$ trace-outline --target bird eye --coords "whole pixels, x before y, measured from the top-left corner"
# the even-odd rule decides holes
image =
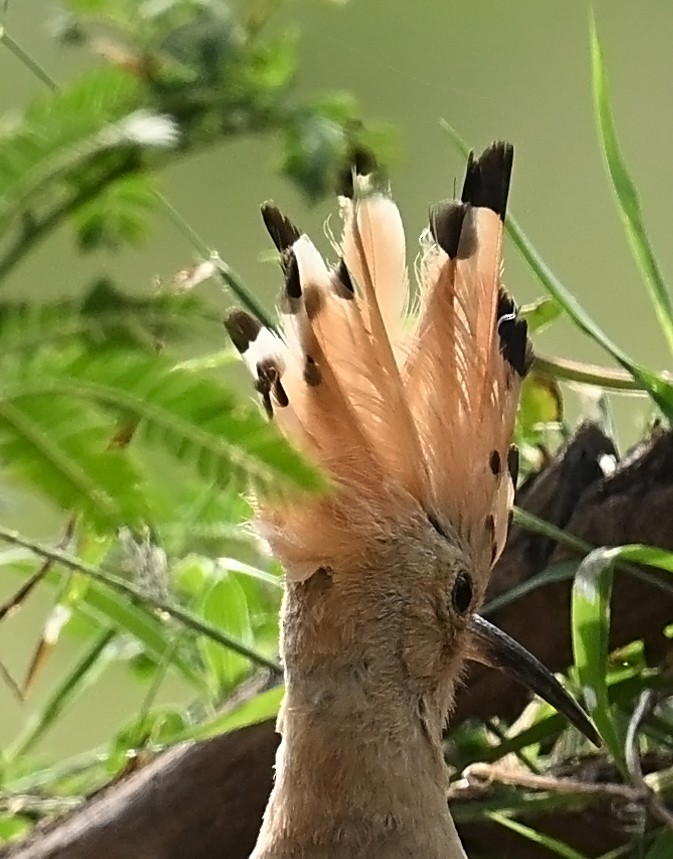
[[[473,589],[472,580],[469,574],[465,571],[461,571],[456,578],[452,590],[452,601],[453,609],[459,614],[464,614],[469,608],[471,604],[473,596]]]

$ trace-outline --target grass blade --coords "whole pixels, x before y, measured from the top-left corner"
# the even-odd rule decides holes
[[[28,549],[41,558],[50,560],[74,571],[83,573],[95,582],[107,586],[128,599],[163,612],[197,634],[204,635],[241,655],[246,656],[253,664],[269,669],[273,674],[282,675],[282,669],[279,664],[230,637],[212,625],[202,620],[180,606],[160,599],[151,594],[144,593],[141,589],[124,580],[93,565],[84,562],[64,551],[29,539],[20,533],[0,525],[0,539]]]
[[[215,582],[205,595],[198,613],[207,622],[231,635],[247,646],[253,647],[255,643],[245,591],[235,577],[226,573],[219,581]],[[207,667],[214,700],[220,699],[223,693],[231,690],[250,670],[249,659],[204,637],[199,639],[199,643],[203,658]]]
[[[90,582],[81,599],[79,609],[95,616],[97,621],[102,622],[134,637],[145,649],[150,657],[158,661],[163,658],[167,644],[167,635],[166,624],[160,620],[152,610],[145,607],[141,602],[129,600],[127,596],[115,592],[96,582]],[[198,691],[204,690],[204,680],[200,673],[180,651],[172,651],[170,659],[170,663],[178,673]],[[45,581],[54,586],[59,585],[63,578],[63,572],[57,569],[52,569],[45,575]],[[22,573],[21,567],[15,565],[9,564],[9,570]]]
[[[612,590],[614,561],[618,558],[619,549],[601,547],[589,553],[578,568],[572,591],[571,627],[575,664],[587,708],[614,760],[623,772],[627,771],[623,754],[623,739],[614,721],[609,699],[607,682],[610,617],[610,602]]]
[[[191,729],[181,739],[205,739],[235,730],[245,726],[272,718],[277,715],[285,691],[284,686],[280,685],[263,692],[244,702],[228,712],[216,715],[213,719],[206,721]]]
[[[19,758],[29,751],[59,718],[63,711],[74,702],[81,692],[96,679],[108,662],[109,646],[116,636],[116,630],[106,629],[96,638],[89,649],[58,686],[39,714],[29,724],[26,731],[6,753],[6,760],[10,761]]]
[[[646,859],[666,859],[672,855],[673,855],[673,833],[669,831],[664,831],[656,840],[646,855]]]
[[[669,419],[673,419],[673,385],[664,378],[636,362],[613,341],[608,336],[579,303],[575,297],[555,275],[536,250],[513,216],[508,214],[506,222],[506,229],[513,243],[547,292],[561,305],[563,309],[580,330],[596,342],[604,349],[647,390],[651,397]],[[442,126],[449,134],[452,141],[458,150],[465,156],[469,153],[469,148],[456,131],[446,122],[442,120]]]
[[[608,80],[595,20],[592,15],[590,26],[590,45],[594,107],[602,151],[631,250],[650,294],[656,315],[670,349],[673,353],[673,300],[664,280],[645,228],[639,196],[620,151],[613,117]]]
[[[533,842],[542,845],[552,853],[565,859],[587,859],[586,855],[579,852],[565,843],[542,833],[517,821],[511,819],[503,815],[495,813],[489,813],[488,817],[495,822],[519,834]]]

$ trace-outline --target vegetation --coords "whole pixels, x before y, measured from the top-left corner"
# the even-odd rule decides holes
[[[27,719],[0,758],[0,842],[22,836],[39,818],[70,807],[86,793],[124,771],[137,757],[187,738],[208,736],[275,714],[281,697],[277,648],[280,572],[244,527],[251,513],[245,496],[250,484],[263,493],[313,492],[322,481],[236,388],[226,347],[185,358],[184,342],[218,343],[224,308],[207,303],[195,288],[206,277],[220,278],[233,299],[265,319],[269,315],[225,262],[199,239],[159,191],[160,170],[224,139],[253,132],[274,136],[282,171],[311,201],[331,193],[355,157],[386,163],[386,134],[362,122],[351,99],[338,94],[304,104],[293,87],[296,55],[292,37],[268,29],[273,2],[251,3],[239,17],[223,0],[175,0],[154,4],[125,0],[67,0],[57,38],[101,56],[95,68],[63,88],[3,30],[0,41],[45,84],[44,91],[0,137],[0,282],[21,265],[50,233],[67,222],[82,253],[142,244],[152,219],[163,213],[175,220],[203,259],[165,288],[136,298],[108,278],[80,284],[78,297],[50,302],[5,300],[0,306],[0,455],[5,483],[21,487],[62,516],[63,535],[51,546],[0,525],[2,575],[16,577],[17,595],[0,610],[1,621],[18,611],[34,588],[49,588],[54,600],[27,676],[16,680],[0,665],[8,689],[26,700]],[[583,547],[584,558],[561,572],[574,578],[572,624],[575,658],[567,682],[584,696],[616,769],[628,776],[624,752],[630,716],[641,694],[667,688],[664,674],[648,666],[637,644],[614,661],[607,650],[612,576],[628,574],[628,562],[649,565],[653,585],[667,587],[673,554],[647,546]],[[509,219],[510,236],[538,279],[545,296],[525,310],[535,330],[565,314],[622,369],[587,366],[565,358],[539,357],[526,387],[516,433],[528,471],[538,464],[540,448],[553,450],[570,432],[562,417],[563,382],[581,382],[600,391],[630,390],[649,395],[653,414],[673,418],[673,382],[633,359],[609,339],[546,265],[513,217]],[[46,764],[33,754],[37,741],[69,716],[70,705],[113,664],[125,666],[147,689],[143,705],[104,747]],[[598,35],[590,30],[595,112],[609,177],[631,247],[667,342],[673,347],[673,306],[644,226],[638,195],[619,150]],[[567,727],[541,706],[525,729],[513,735],[504,724],[496,741],[493,725],[464,724],[452,737],[460,767],[514,753],[543,773],[550,749],[562,747]],[[79,656],[38,711],[30,704],[31,687],[65,634],[78,640]],[[490,815],[561,856],[581,858],[577,852],[518,823],[509,796]],[[156,706],[156,697],[169,672],[179,676],[193,699],[188,708]],[[647,721],[642,747],[671,747],[673,728],[664,718]],[[673,850],[672,834],[664,828],[641,842],[649,859]],[[566,542],[570,537],[519,511],[520,524]],[[647,779],[650,787],[669,792],[672,776],[665,771]],[[534,587],[560,573],[552,567],[527,586]],[[465,151],[458,133],[448,128],[450,141]]]

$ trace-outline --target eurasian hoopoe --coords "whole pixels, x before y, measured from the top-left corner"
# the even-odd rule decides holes
[[[465,856],[447,807],[442,735],[465,658],[504,667],[548,699],[591,737],[596,736],[585,715],[548,672],[525,650],[477,615],[492,568],[506,540],[517,475],[517,453],[511,442],[520,386],[532,358],[526,324],[501,282],[501,252],[513,148],[499,141],[468,162],[461,200],[442,203],[432,210],[419,265],[420,311],[410,315],[403,225],[396,205],[366,177],[354,176],[352,197],[340,197],[343,226],[336,265],[328,268],[311,241],[270,203],[262,207],[263,220],[279,252],[285,283],[281,304],[282,334],[276,335],[241,310],[230,313],[226,327],[253,374],[267,412],[283,433],[328,475],[332,490],[321,496],[258,502],[258,529],[287,571],[281,634],[287,693],[277,725],[282,736],[274,785],[253,859],[421,859],[453,859]]]

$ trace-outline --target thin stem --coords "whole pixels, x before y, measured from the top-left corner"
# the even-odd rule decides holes
[[[519,821],[511,819],[506,815],[495,812],[489,812],[487,815],[490,820],[521,835],[536,844],[543,844],[545,848],[545,852],[552,852],[564,859],[588,859],[585,855],[580,853],[572,848],[567,843],[552,837],[547,834],[543,834]]]
[[[540,775],[540,771],[537,765],[524,749],[517,749],[514,753],[518,760],[532,773]],[[502,742],[509,739],[506,732],[500,726],[495,719],[487,719],[483,721],[487,729],[491,732]]]
[[[14,742],[14,744],[5,750],[5,757],[7,761],[17,760],[33,747],[37,742],[53,725],[72,699],[73,689],[82,684],[89,672],[99,661],[117,634],[117,630],[106,627],[93,642],[91,646],[47,702],[40,716],[34,721],[29,722],[26,732]]]
[[[566,381],[596,386],[618,392],[647,395],[647,391],[642,382],[626,371],[571,360],[555,356],[548,356],[536,355],[533,366],[535,371],[543,376]],[[670,379],[667,374],[661,373],[662,378]]]
[[[465,771],[464,775],[468,782],[480,786],[487,786],[494,782],[515,787],[550,793],[618,798],[631,802],[640,803],[643,798],[642,790],[618,783],[602,782],[591,782],[545,775],[538,775],[522,770],[513,770],[509,767],[498,764],[480,763],[471,764]]]
[[[11,53],[31,72],[43,83],[53,91],[59,90],[59,85],[55,80],[37,60],[36,60],[26,51],[11,37],[7,31],[6,26],[2,25],[0,28],[0,43],[4,44]]]
[[[0,661],[0,676],[11,690],[19,702],[24,702],[24,693],[2,661]]]
[[[673,831],[673,814],[671,814],[652,788],[648,785],[644,778],[640,759],[639,732],[642,723],[656,706],[657,698],[654,690],[648,689],[641,692],[632,715],[629,721],[625,743],[625,759],[629,775],[635,789],[641,791],[642,799],[650,813],[666,826],[669,830]]]
[[[598,547],[563,530],[552,524],[519,507],[514,507],[513,521],[518,525],[528,531],[542,535],[574,550],[584,556]],[[637,579],[669,593],[673,593],[673,585],[663,576],[651,573],[632,564],[621,561],[615,564],[615,569],[625,572]]]
[[[279,676],[283,671],[279,664],[229,636],[210,624],[203,621],[177,606],[146,593],[124,580],[101,570],[76,558],[62,550],[51,547],[29,539],[16,531],[0,526],[0,539],[14,545],[21,546],[33,552],[40,557],[51,560],[68,568],[82,573],[96,581],[126,595],[136,603],[147,605],[171,617],[197,633],[205,635],[214,641],[248,659],[255,664],[267,668]]]
[[[0,622],[16,613],[36,586],[47,576],[53,565],[53,560],[45,559],[39,567],[7,601],[0,605]],[[72,514],[66,524],[63,534],[56,545],[60,548],[65,549],[73,536],[77,518]]]
[[[164,195],[159,192],[155,192],[155,197],[168,217],[178,229],[194,247],[203,258],[212,260],[217,267],[219,276],[246,308],[266,327],[274,331],[274,324],[267,312],[248,289],[240,278],[201,237]]]
[[[136,172],[141,169],[140,165],[133,161],[116,165],[114,169],[97,184],[92,184],[82,189],[74,196],[61,201],[49,212],[38,221],[32,223],[29,230],[24,230],[17,238],[4,257],[0,259],[0,283],[23,258],[70,214],[99,194],[102,188],[108,187],[115,181]]]

